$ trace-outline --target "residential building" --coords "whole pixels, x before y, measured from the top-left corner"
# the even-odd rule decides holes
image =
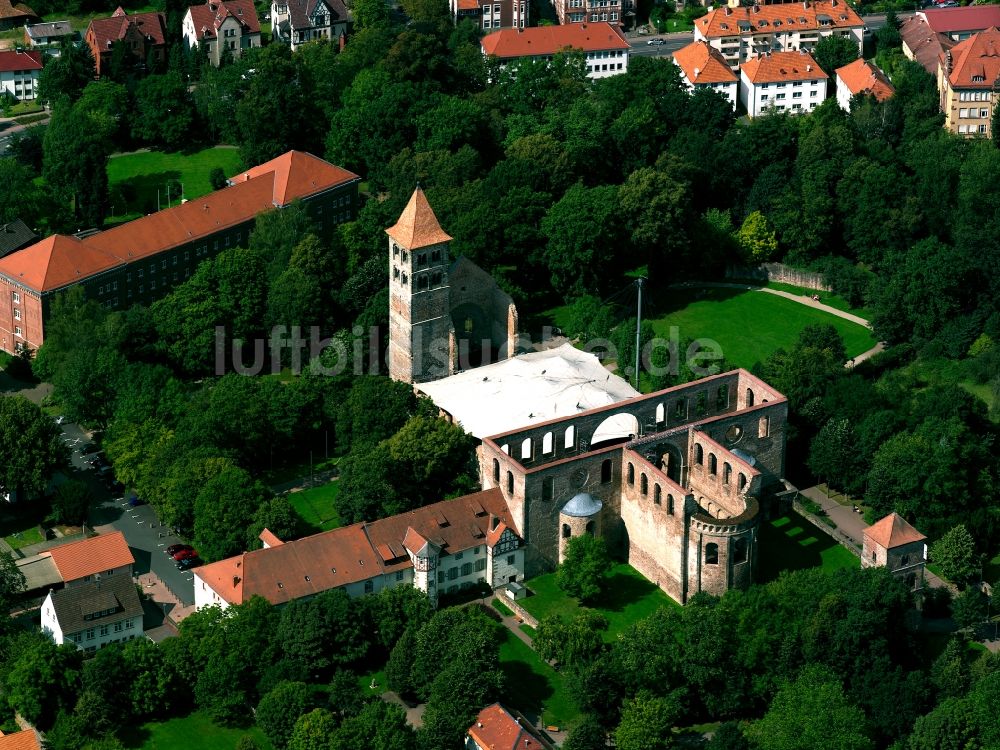
[[[12,0],[0,0],[0,31],[9,30],[40,21],[38,15],[28,6],[22,3],[17,3]]]
[[[774,52],[754,58],[740,65],[740,101],[750,117],[756,117],[771,109],[795,113],[811,111],[826,99],[829,75],[823,72],[810,54],[803,52]]]
[[[0,259],[37,241],[39,236],[25,224],[23,220],[19,219],[0,225]]]
[[[682,79],[690,92],[699,89],[714,90],[729,100],[731,106],[735,111],[738,97],[739,80],[722,54],[705,40],[690,43],[673,54],[673,60],[682,71]]]
[[[216,606],[227,607],[259,595],[276,605],[339,588],[356,597],[399,585],[411,585],[426,593],[435,604],[439,596],[486,583],[492,588],[523,579],[524,553],[519,535],[500,490],[488,490],[423,507],[373,522],[363,522],[284,543],[268,530],[262,536],[266,547],[194,569],[196,607]]]
[[[995,88],[1000,72],[1000,30],[993,27],[957,43],[950,51],[946,51],[939,60],[937,75],[941,109],[945,114],[945,127],[954,133],[968,137],[991,137],[991,118],[1000,96]]]
[[[189,7],[182,22],[182,34],[186,48],[199,47],[213,66],[218,67],[226,55],[238,60],[245,49],[261,46],[261,33],[256,9],[252,0],[209,0],[205,4]]]
[[[971,5],[963,7],[929,9],[918,11],[910,18],[923,21],[931,32],[944,34],[955,42],[963,41],[975,34],[995,26],[1000,26],[1000,6],[992,5]]]
[[[864,530],[861,560],[862,567],[885,567],[898,578],[902,579],[911,590],[920,590],[923,586],[924,572],[927,556],[926,537],[899,515],[894,512]]]
[[[635,6],[634,0],[551,0],[561,25],[585,22],[609,22],[616,25],[621,25],[627,16],[634,16]]]
[[[33,47],[45,46],[65,41],[72,41],[76,39],[76,33],[68,21],[55,21],[25,26],[25,42]]]
[[[956,41],[946,34],[933,31],[927,23],[925,18],[919,15],[903,18],[900,29],[903,53],[909,59],[917,62],[932,75],[937,76],[938,60],[955,45]]]
[[[56,644],[75,643],[79,649],[89,652],[93,652],[109,644],[127,641],[143,635],[143,611],[134,582],[127,575],[97,580],[60,590],[50,591],[41,608],[41,628]]]
[[[35,100],[37,94],[37,86],[42,66],[42,52],[37,50],[0,50],[0,93],[9,93],[21,101]]]
[[[272,37],[276,40],[290,44],[293,50],[305,43],[321,39],[335,41],[346,35],[350,18],[348,9],[342,0],[272,0],[271,9]]]
[[[66,588],[71,588],[102,580],[119,579],[131,581],[133,567],[135,560],[121,531],[115,531],[52,548],[49,554]]]
[[[301,200],[323,238],[331,235],[339,224],[353,220],[358,209],[358,176],[307,153],[292,151],[233,177],[226,188],[81,239],[75,236],[54,235],[0,259],[0,349],[14,353],[24,348],[37,349],[44,340],[44,328],[53,296],[70,287],[82,284],[88,297],[109,309],[124,309],[136,304],[149,305],[189,278],[199,263],[229,247],[245,246],[257,214]]]
[[[110,61],[114,45],[119,42],[133,55],[135,67],[143,68],[151,58],[161,64],[165,60],[166,50],[166,21],[164,13],[150,12],[129,14],[119,6],[109,18],[96,18],[91,21],[85,34],[85,41],[90,48],[95,62],[97,76],[100,77]]]
[[[849,112],[851,98],[858,94],[870,94],[879,102],[885,101],[894,94],[894,88],[885,75],[879,68],[869,61],[859,58],[853,62],[835,70],[836,88],[836,95],[837,101],[841,108]]]
[[[529,27],[530,13],[530,0],[449,0],[449,5],[453,19],[456,23],[461,20],[468,18],[473,20],[483,29],[522,28]]]
[[[734,70],[743,62],[768,52],[811,51],[820,38],[831,36],[847,37],[856,43],[860,53],[863,41],[864,23],[859,15],[843,0],[806,0],[803,2],[716,8],[694,22],[694,39],[706,41],[720,52]]]
[[[465,750],[554,750],[554,746],[535,732],[530,722],[519,714],[515,715],[497,702],[480,711],[475,722],[468,730],[466,737]]]
[[[589,77],[593,80],[627,72],[630,47],[620,27],[606,22],[597,22],[503,30],[486,35],[480,42],[484,55],[497,58],[504,65],[527,59],[550,60],[556,53],[569,50],[581,51],[584,56]]]
[[[42,750],[42,745],[37,732],[33,729],[29,729],[7,734],[0,733],[0,750]]]

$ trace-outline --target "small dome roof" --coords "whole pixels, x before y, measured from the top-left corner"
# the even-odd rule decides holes
[[[573,517],[587,517],[592,516],[600,512],[603,506],[602,502],[588,493],[579,493],[572,498],[561,510],[561,514]]]

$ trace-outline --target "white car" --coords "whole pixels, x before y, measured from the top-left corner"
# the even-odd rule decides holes
[[[666,43],[664,39],[660,38],[655,38],[646,41],[647,45],[651,45],[656,46],[662,45]]]

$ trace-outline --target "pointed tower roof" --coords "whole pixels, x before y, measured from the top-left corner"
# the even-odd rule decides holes
[[[910,543],[926,539],[927,538],[897,513],[894,512],[864,530],[864,535],[883,548],[890,549]]]
[[[409,202],[394,226],[386,230],[387,234],[398,243],[411,251],[432,245],[450,241],[452,237],[445,232],[441,227],[423,191],[418,185],[414,191]]]

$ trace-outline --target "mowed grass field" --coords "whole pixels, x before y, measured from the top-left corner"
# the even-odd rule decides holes
[[[649,317],[657,336],[668,338],[672,327],[676,326],[681,339],[709,338],[718,342],[728,365],[749,368],[762,361],[779,348],[791,349],[804,327],[813,324],[832,324],[844,339],[848,357],[853,357],[873,347],[876,342],[870,331],[864,327],[830,314],[766,292],[723,288],[697,289],[672,290]]]
[[[316,532],[329,530],[341,526],[341,520],[334,505],[335,499],[339,493],[339,482],[333,481],[324,485],[288,494],[289,502],[306,524],[313,528]]]
[[[657,587],[628,565],[620,562],[610,570],[610,580],[604,597],[591,608],[603,613],[610,623],[604,635],[606,641],[611,642],[634,623],[648,616],[660,607],[676,607],[680,606]],[[549,573],[524,582],[533,594],[519,602],[530,613],[539,619],[556,614],[571,618],[581,609],[577,601],[560,590],[556,582],[556,573]]]
[[[211,192],[210,174],[214,168],[221,167],[228,178],[239,172],[242,166],[238,150],[230,147],[219,146],[190,153],[169,153],[154,151],[115,155],[110,158],[107,168],[113,215],[107,220],[109,224],[120,223],[167,207],[167,190],[170,185],[170,205],[178,205],[182,199],[176,183],[183,185],[183,197],[190,200]]]
[[[539,716],[544,725],[573,726],[580,718],[579,711],[570,696],[564,676],[542,661],[530,647],[508,630],[503,629],[503,640],[500,645],[500,660],[505,679],[505,694],[502,701],[525,713],[528,717]]]
[[[787,515],[761,524],[759,532],[757,571],[756,579],[759,584],[776,579],[783,570],[799,570],[818,566],[830,571],[860,566],[860,559],[796,513],[792,512]]]
[[[251,736],[261,750],[271,750],[272,746],[263,733],[254,725],[238,729],[225,728],[215,725],[207,715],[201,712],[195,712],[186,717],[172,719],[161,722],[150,722],[139,726],[126,729],[123,733],[122,741],[126,748],[138,750],[176,750],[180,748],[187,750],[234,750],[241,737],[245,735]]]

